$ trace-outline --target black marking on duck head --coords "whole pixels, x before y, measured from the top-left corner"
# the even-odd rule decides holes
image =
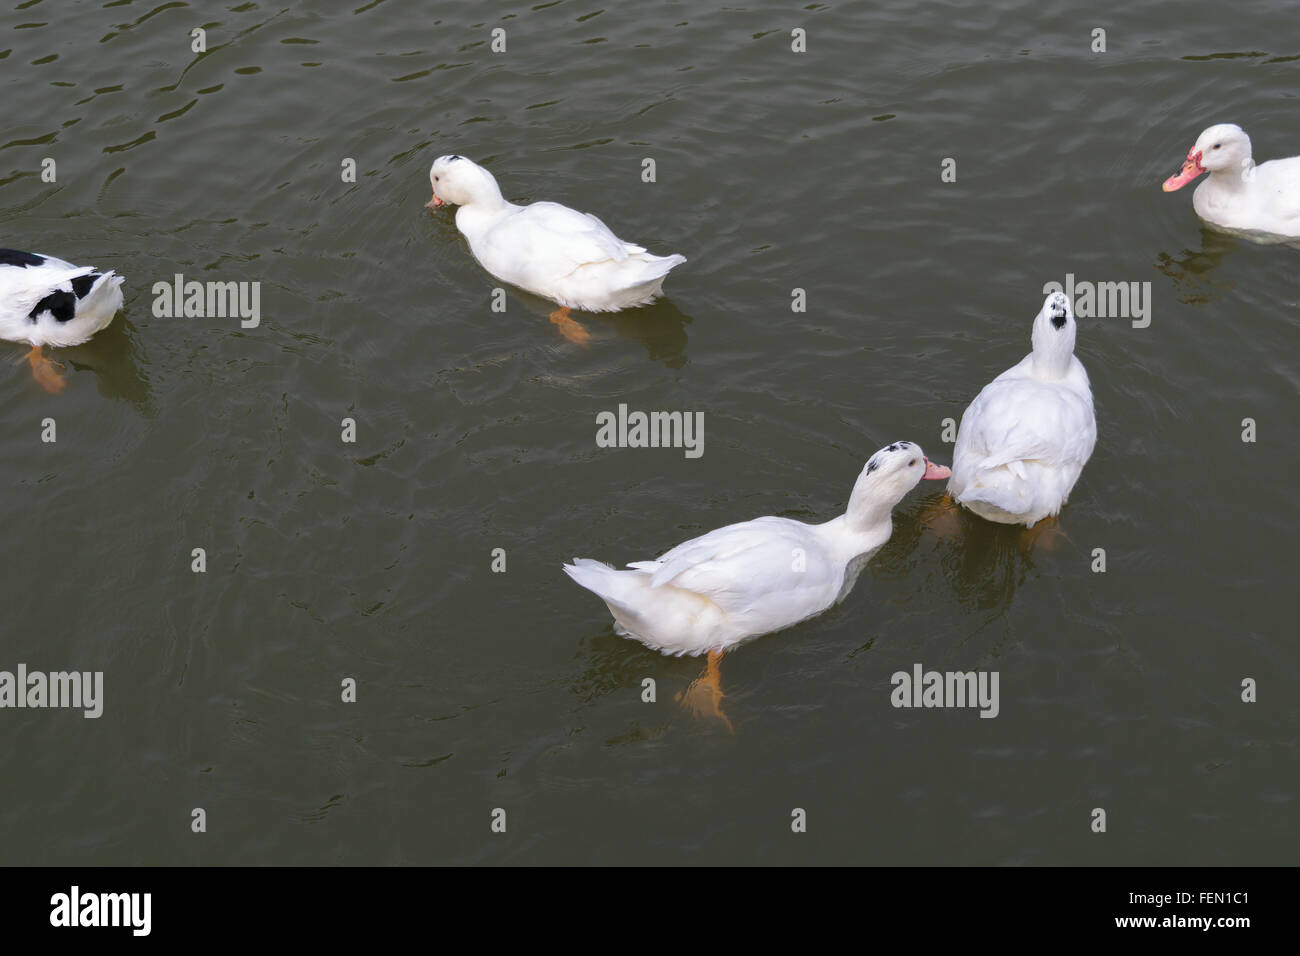
[[[1068,301],[1064,294],[1058,292],[1049,297],[1050,313],[1050,322],[1057,331],[1065,326],[1068,316]]]
[[[84,276],[77,277],[70,281],[73,291],[78,299],[84,299],[94,285],[97,280],[103,276],[95,271]]]
[[[463,158],[460,155],[454,154],[447,156],[447,160],[450,162],[459,160]]]
[[[869,474],[878,469],[879,465],[877,458],[873,457],[867,462],[866,473]]]
[[[28,315],[34,324],[39,321],[40,314],[47,311],[60,323],[70,321],[75,315],[77,298],[73,292],[59,290],[49,294],[39,301]]]
[[[0,249],[0,264],[25,268],[31,266],[39,266],[45,263],[45,257],[30,253],[9,249]]]

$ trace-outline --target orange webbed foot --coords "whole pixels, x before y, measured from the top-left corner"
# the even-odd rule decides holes
[[[590,333],[582,324],[571,318],[569,307],[563,307],[550,313],[549,317],[551,322],[557,326],[560,333],[565,339],[579,345],[587,345],[590,338]]]
[[[1070,541],[1069,536],[1061,526],[1057,517],[1052,517],[1036,523],[1034,527],[1026,529],[1021,533],[1021,546],[1026,551],[1040,549],[1044,551],[1056,551],[1064,544]]]
[[[946,492],[939,501],[925,507],[919,515],[919,522],[941,539],[955,537],[961,530],[960,509],[956,501]]]
[[[66,387],[67,381],[62,371],[64,367],[61,363],[51,359],[43,353],[41,346],[35,346],[27,355],[27,359],[32,371],[33,377],[48,393],[58,394]]]
[[[688,686],[686,690],[675,695],[675,700],[698,720],[713,719],[720,720],[731,734],[735,733],[733,725],[722,709],[722,702],[725,696],[720,687],[720,668],[721,652],[711,651],[708,655],[708,661],[704,672]]]

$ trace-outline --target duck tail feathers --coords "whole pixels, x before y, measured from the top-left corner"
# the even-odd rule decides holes
[[[612,605],[631,607],[638,597],[643,597],[650,576],[642,570],[619,570],[603,562],[590,559],[575,558],[572,564],[563,565],[563,570],[577,583]]]
[[[563,565],[563,569],[568,576],[581,586],[603,598],[612,597],[616,576],[618,571],[606,563],[590,559],[575,557],[572,563]]]
[[[673,268],[687,261],[686,257],[680,254],[673,254],[663,257],[657,257],[657,264],[662,267],[662,274],[666,274]]]
[[[117,274],[111,270],[99,274],[90,290],[81,300],[79,307],[79,311],[92,309],[99,310],[105,309],[115,311],[123,306],[123,298],[121,287],[124,282],[124,277]]]

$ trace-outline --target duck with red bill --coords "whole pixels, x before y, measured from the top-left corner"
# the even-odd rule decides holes
[[[1193,210],[1206,224],[1262,242],[1288,241],[1300,237],[1300,155],[1258,163],[1254,160],[1250,137],[1236,124],[1218,124],[1203,131],[1189,151],[1180,172],[1164,181],[1163,190],[1168,193],[1177,190],[1206,174],[1193,191]]]
[[[1176,191],[1194,180],[1208,170],[1201,164],[1202,152],[1194,146],[1188,153],[1186,160],[1180,172],[1166,179],[1163,184],[1163,190],[1167,192]]]

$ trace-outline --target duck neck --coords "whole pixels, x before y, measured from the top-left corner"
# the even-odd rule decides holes
[[[1032,336],[1033,348],[1031,355],[1032,370],[1034,377],[1044,380],[1053,381],[1063,378],[1069,372],[1073,358],[1074,334],[1073,329],[1060,331],[1043,329],[1036,327]]]
[[[504,198],[496,179],[491,173],[484,169],[481,182],[475,184],[470,204],[490,214],[501,211],[510,205]]]
[[[1047,381],[1054,381],[1064,378],[1069,368],[1071,355],[1040,355],[1035,352],[1032,363],[1034,376],[1039,379]]]
[[[472,203],[462,208],[471,208],[486,215],[494,215],[511,208],[511,204],[506,201],[494,184],[494,189],[492,193],[481,196],[476,196]]]
[[[846,513],[843,517],[845,530],[857,535],[871,535],[879,533],[883,529],[887,534],[891,526],[892,509],[895,502],[889,496],[882,494],[883,489],[877,485],[870,475],[859,481],[852,492]]]
[[[1247,157],[1238,167],[1231,166],[1211,171],[1209,181],[1213,183],[1215,189],[1228,192],[1242,192],[1254,178],[1255,170],[1255,164],[1252,158]]]
[[[498,192],[495,196],[489,196],[481,199],[476,197],[472,202],[459,206],[456,211],[456,223],[459,230],[467,235],[474,234],[489,226],[514,207],[503,199]]]
[[[480,167],[473,171],[479,175],[468,185],[466,201],[459,206],[456,213],[457,226],[464,233],[491,223],[513,207],[504,198],[495,177],[485,169]]]
[[[883,525],[879,523],[866,527],[855,524],[847,513],[816,527],[821,531],[827,546],[838,559],[847,563],[859,556],[876,550],[892,536],[892,518],[887,514],[883,516]]]

